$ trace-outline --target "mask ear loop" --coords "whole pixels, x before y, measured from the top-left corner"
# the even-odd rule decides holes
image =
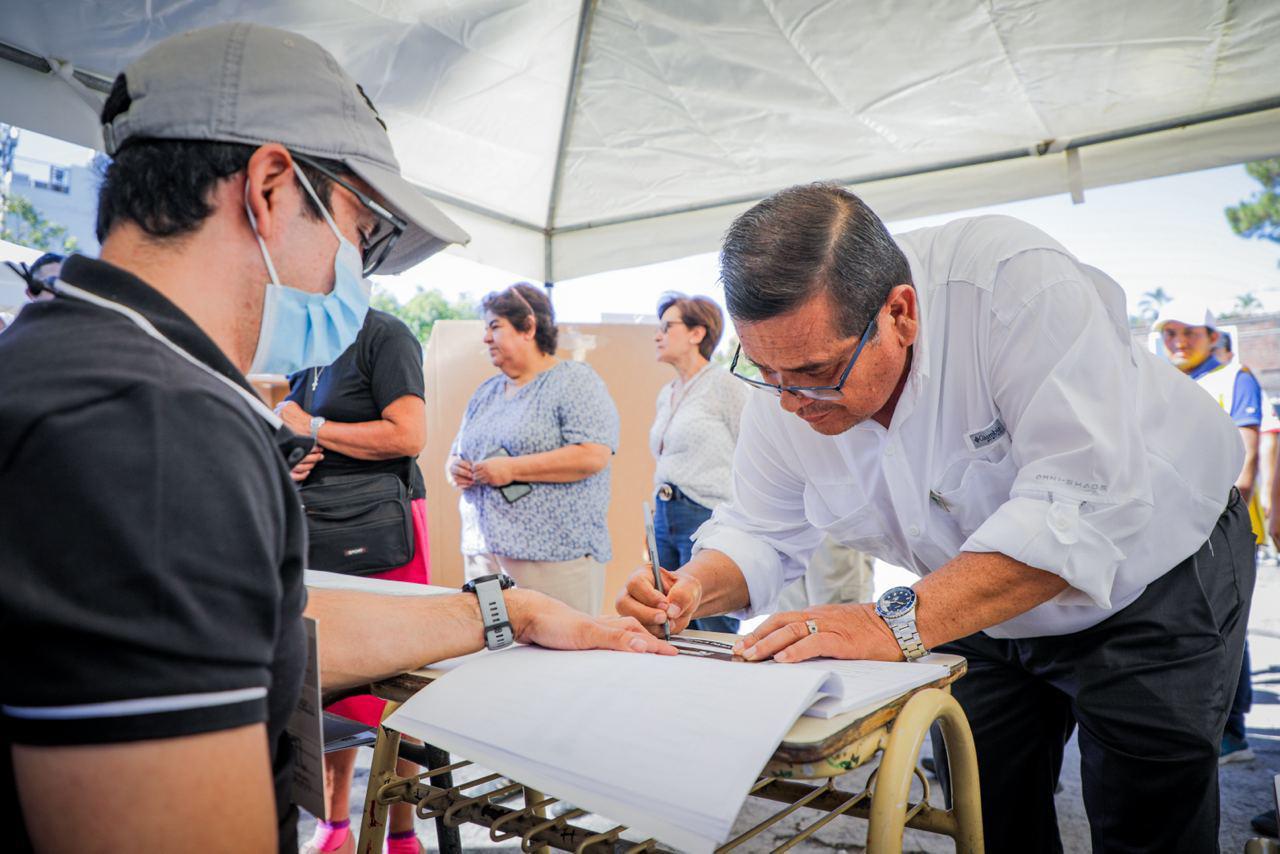
[[[263,239],[258,231],[256,219],[249,204],[250,184],[246,175],[244,195],[245,199],[245,209],[255,237],[260,247],[272,284],[279,286],[280,282],[275,268]]]
[[[304,188],[319,209],[323,217],[338,238],[341,243],[345,239],[337,227],[327,207],[322,203],[308,178],[295,161],[292,165],[296,175]]]

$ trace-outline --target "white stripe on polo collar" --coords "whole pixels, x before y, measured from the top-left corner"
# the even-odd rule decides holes
[[[116,312],[128,318],[146,333],[201,370],[225,384],[247,402],[254,411],[278,431],[285,423],[261,399],[227,377],[216,371],[169,340],[144,316],[133,309],[104,298],[70,284],[64,280],[58,279],[55,289],[56,293],[64,293]]]
[[[134,716],[231,705],[265,698],[268,694],[265,686],[214,692],[176,695],[76,705],[38,707],[0,706],[4,714],[12,718],[35,720],[74,720]]]

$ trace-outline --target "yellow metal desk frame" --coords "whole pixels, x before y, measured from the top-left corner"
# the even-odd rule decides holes
[[[738,849],[802,807],[823,813],[773,850],[785,852],[843,814],[868,819],[867,850],[873,854],[901,852],[904,826],[951,836],[960,854],[981,854],[983,843],[977,764],[970,727],[948,686],[965,673],[966,663],[960,656],[934,655],[933,660],[950,668],[947,676],[881,704],[855,710],[827,720],[802,716],[787,734],[749,795],[787,805],[783,809],[725,843],[716,853]],[[471,764],[462,760],[403,779],[394,771],[401,734],[379,726],[364,808],[358,850],[362,854],[382,854],[390,804],[402,801],[415,804],[419,818],[441,818],[452,827],[467,822],[488,827],[494,842],[520,837],[525,853],[550,848],[575,852],[614,852],[623,841],[624,825],[601,833],[572,824],[586,812],[574,809],[550,819],[546,810],[558,801],[515,783],[480,794],[468,793],[502,778],[495,774],[450,787],[433,786],[428,780]],[[933,722],[939,722],[947,744],[953,792],[951,808],[942,809],[929,804],[929,783],[917,766],[920,748]],[[427,668],[371,685],[372,693],[389,701],[386,716],[440,674]],[[881,763],[860,792],[837,790],[836,779],[870,760],[883,751]],[[624,848],[627,854],[660,850],[656,840],[648,839]],[[913,777],[921,780],[924,795],[912,804],[909,794]],[[522,808],[494,802],[523,790]]]

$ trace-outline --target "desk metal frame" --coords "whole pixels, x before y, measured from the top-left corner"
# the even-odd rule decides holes
[[[955,656],[948,676],[868,711],[847,713],[827,723],[802,718],[783,741],[749,795],[787,806],[719,847],[717,854],[739,848],[802,807],[823,813],[774,850],[787,851],[843,814],[868,819],[867,852],[882,854],[901,851],[905,826],[953,837],[959,854],[982,854],[983,842],[977,763],[970,726],[947,686],[965,672],[964,660]],[[442,786],[429,782],[471,764],[462,760],[403,779],[394,772],[401,734],[380,725],[367,790],[358,849],[359,854],[382,854],[390,804],[401,802],[415,803],[419,818],[436,818],[451,828],[469,822],[487,827],[494,842],[520,837],[524,853],[550,848],[574,852],[613,852],[627,842],[620,837],[628,828],[620,825],[602,833],[571,824],[586,811],[575,809],[550,819],[546,810],[558,801],[515,783],[479,795],[468,791],[502,779],[496,774],[458,785]],[[928,804],[930,785],[916,765],[922,743],[934,721],[939,722],[946,742],[953,790],[951,808],[941,809]],[[416,671],[371,686],[374,694],[388,700],[386,716],[434,678],[432,671]],[[835,788],[836,779],[882,752],[884,757],[862,791],[854,793]],[[628,854],[660,850],[656,840],[648,839],[621,849]],[[924,794],[918,803],[908,801],[912,778],[920,779]],[[494,802],[522,792],[524,806],[516,807]],[[804,779],[823,781],[817,784],[798,782]]]

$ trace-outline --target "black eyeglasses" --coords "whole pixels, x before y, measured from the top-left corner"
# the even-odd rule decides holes
[[[291,152],[296,160],[319,172],[351,193],[377,217],[378,223],[373,232],[367,239],[363,238],[361,249],[364,276],[372,275],[381,265],[397,241],[407,228],[407,222],[333,172],[308,157]]]
[[[730,373],[739,379],[755,387],[767,390],[778,396],[786,392],[813,399],[826,400],[840,399],[843,388],[859,356],[870,337],[875,325],[879,312],[878,310],[870,319],[849,361],[836,384],[828,386],[788,386],[769,383],[744,376],[735,370],[741,353],[741,345],[738,346],[730,366]]]

